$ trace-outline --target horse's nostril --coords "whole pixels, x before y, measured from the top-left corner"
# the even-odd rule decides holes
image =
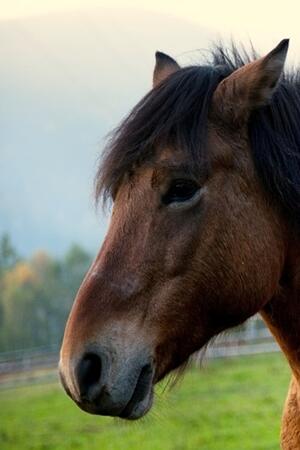
[[[101,373],[102,365],[100,356],[94,353],[86,353],[79,363],[77,367],[76,373],[79,390],[81,398],[86,397],[88,400],[92,391],[94,391],[95,386],[99,384]]]

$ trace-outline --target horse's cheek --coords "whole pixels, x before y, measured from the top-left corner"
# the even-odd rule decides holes
[[[226,328],[237,325],[256,313],[273,297],[277,290],[284,259],[284,243],[280,224],[267,208],[256,208],[255,213],[249,201],[249,207],[239,211],[235,204],[235,216],[225,215],[227,210],[223,209],[222,223],[214,229],[206,227],[201,240],[194,265],[197,269],[198,283],[199,300],[202,312],[208,317],[215,329]],[[209,232],[210,236],[206,236]]]

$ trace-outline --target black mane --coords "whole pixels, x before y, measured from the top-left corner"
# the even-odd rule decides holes
[[[234,45],[228,50],[221,46],[215,46],[211,52],[210,63],[204,66],[194,66],[183,68],[175,73],[157,87],[150,91],[136,106],[111,137],[105,150],[104,156],[96,177],[96,196],[107,198],[113,195],[124,176],[129,173],[137,166],[153,157],[158,145],[171,145],[186,153],[194,171],[205,163],[205,141],[208,112],[212,96],[219,82],[235,70],[257,57],[253,48],[250,56],[243,48],[240,52]],[[258,174],[266,190],[283,208],[296,223],[300,226],[300,72],[296,70],[283,76],[269,105],[255,111],[251,116],[249,122],[249,135],[254,163]]]

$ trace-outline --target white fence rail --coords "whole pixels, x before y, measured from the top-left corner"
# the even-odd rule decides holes
[[[0,388],[3,388],[18,384],[25,384],[39,380],[52,380],[57,378],[57,367],[59,355],[59,345],[51,347],[19,350],[12,352],[0,353]],[[235,356],[274,352],[279,351],[279,347],[268,330],[264,325],[260,318],[254,317],[247,322],[243,327],[217,337],[213,344],[208,347],[205,352],[205,359],[214,358],[234,357]],[[203,359],[202,352],[200,352],[193,357],[196,364]]]

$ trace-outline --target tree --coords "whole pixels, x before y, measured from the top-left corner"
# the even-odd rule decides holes
[[[0,239],[0,275],[6,270],[10,269],[15,265],[18,260],[18,257],[16,251],[12,245],[10,237],[8,233],[4,233]]]
[[[0,257],[2,273],[0,280],[1,285],[0,296],[0,351],[4,351],[32,347],[58,345],[62,337],[65,323],[75,295],[86,272],[91,262],[91,256],[78,245],[73,245],[63,259],[54,259],[43,251],[36,252],[29,260],[19,260],[17,254],[10,242],[9,236],[5,235],[0,241]]]
[[[77,244],[73,244],[67,252],[63,261],[63,271],[64,281],[71,294],[73,298],[78,290],[86,272],[91,263],[91,256],[83,249]]]
[[[4,311],[2,299],[3,285],[3,278],[5,274],[8,270],[12,269],[18,260],[18,257],[16,251],[12,245],[10,237],[8,233],[4,233],[0,239],[0,330],[3,326],[4,322]]]

